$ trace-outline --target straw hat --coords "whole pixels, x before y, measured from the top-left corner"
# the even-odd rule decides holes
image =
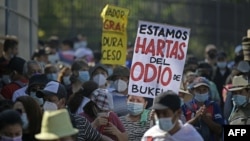
[[[193,97],[194,96],[190,93],[189,92],[188,90],[184,88],[183,84],[181,82],[180,90],[179,88],[179,93],[183,93],[184,95],[184,99],[183,97],[184,102],[190,101]]]
[[[229,91],[234,91],[241,90],[245,88],[249,85],[248,80],[247,80],[241,75],[239,76],[234,76],[232,81],[232,85],[230,89],[229,87]]]
[[[41,140],[50,140],[61,139],[59,138],[70,136],[78,133],[78,129],[73,128],[68,111],[65,109],[60,109],[62,110],[50,111],[45,111],[43,115],[41,131],[41,133],[35,135],[35,138]]]

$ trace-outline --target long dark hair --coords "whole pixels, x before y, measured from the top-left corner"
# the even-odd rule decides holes
[[[29,96],[21,96],[16,99],[15,104],[16,102],[20,102],[22,103],[27,114],[28,119],[29,121],[29,125],[28,130],[31,135],[34,135],[40,132],[41,127],[42,115],[42,111],[40,107],[36,101],[32,98]]]
[[[97,85],[94,81],[90,80],[88,81],[87,81],[83,84],[81,89],[72,95],[70,97],[68,101],[68,105],[67,103],[69,109],[71,113],[76,113],[77,110],[81,104],[81,103],[85,96],[86,97],[90,98],[90,96],[94,90],[96,90],[98,87],[98,83]]]

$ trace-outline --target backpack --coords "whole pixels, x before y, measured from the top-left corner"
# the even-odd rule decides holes
[[[211,132],[209,128],[206,124],[206,123],[201,120],[198,121],[198,122],[193,125],[198,132],[199,132],[202,137],[203,137],[204,141],[211,141]],[[195,112],[198,108],[198,107],[195,103],[189,104],[191,103],[185,103],[186,109],[185,113],[184,114],[186,118],[187,121],[194,117],[195,116]],[[212,115],[212,119],[214,115],[213,103],[215,102],[211,101],[210,102],[207,107],[207,113],[211,113]]]

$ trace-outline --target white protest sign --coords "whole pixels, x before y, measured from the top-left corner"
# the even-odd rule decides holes
[[[134,52],[132,64],[130,71],[130,77],[128,90],[128,94],[131,95],[153,98],[159,94],[164,91],[171,90],[178,93],[180,86],[186,57],[186,53],[188,48],[188,44],[190,33],[190,29],[171,25],[156,23],[144,21],[139,21],[137,35],[134,48]]]

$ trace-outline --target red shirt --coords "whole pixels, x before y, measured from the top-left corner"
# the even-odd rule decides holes
[[[1,95],[6,99],[12,100],[13,93],[17,90],[23,87],[21,86],[16,82],[14,81],[15,82],[11,82],[11,83],[4,86],[1,91]],[[27,85],[28,81],[27,79],[20,79],[22,80],[17,80],[19,81],[25,85]]]

